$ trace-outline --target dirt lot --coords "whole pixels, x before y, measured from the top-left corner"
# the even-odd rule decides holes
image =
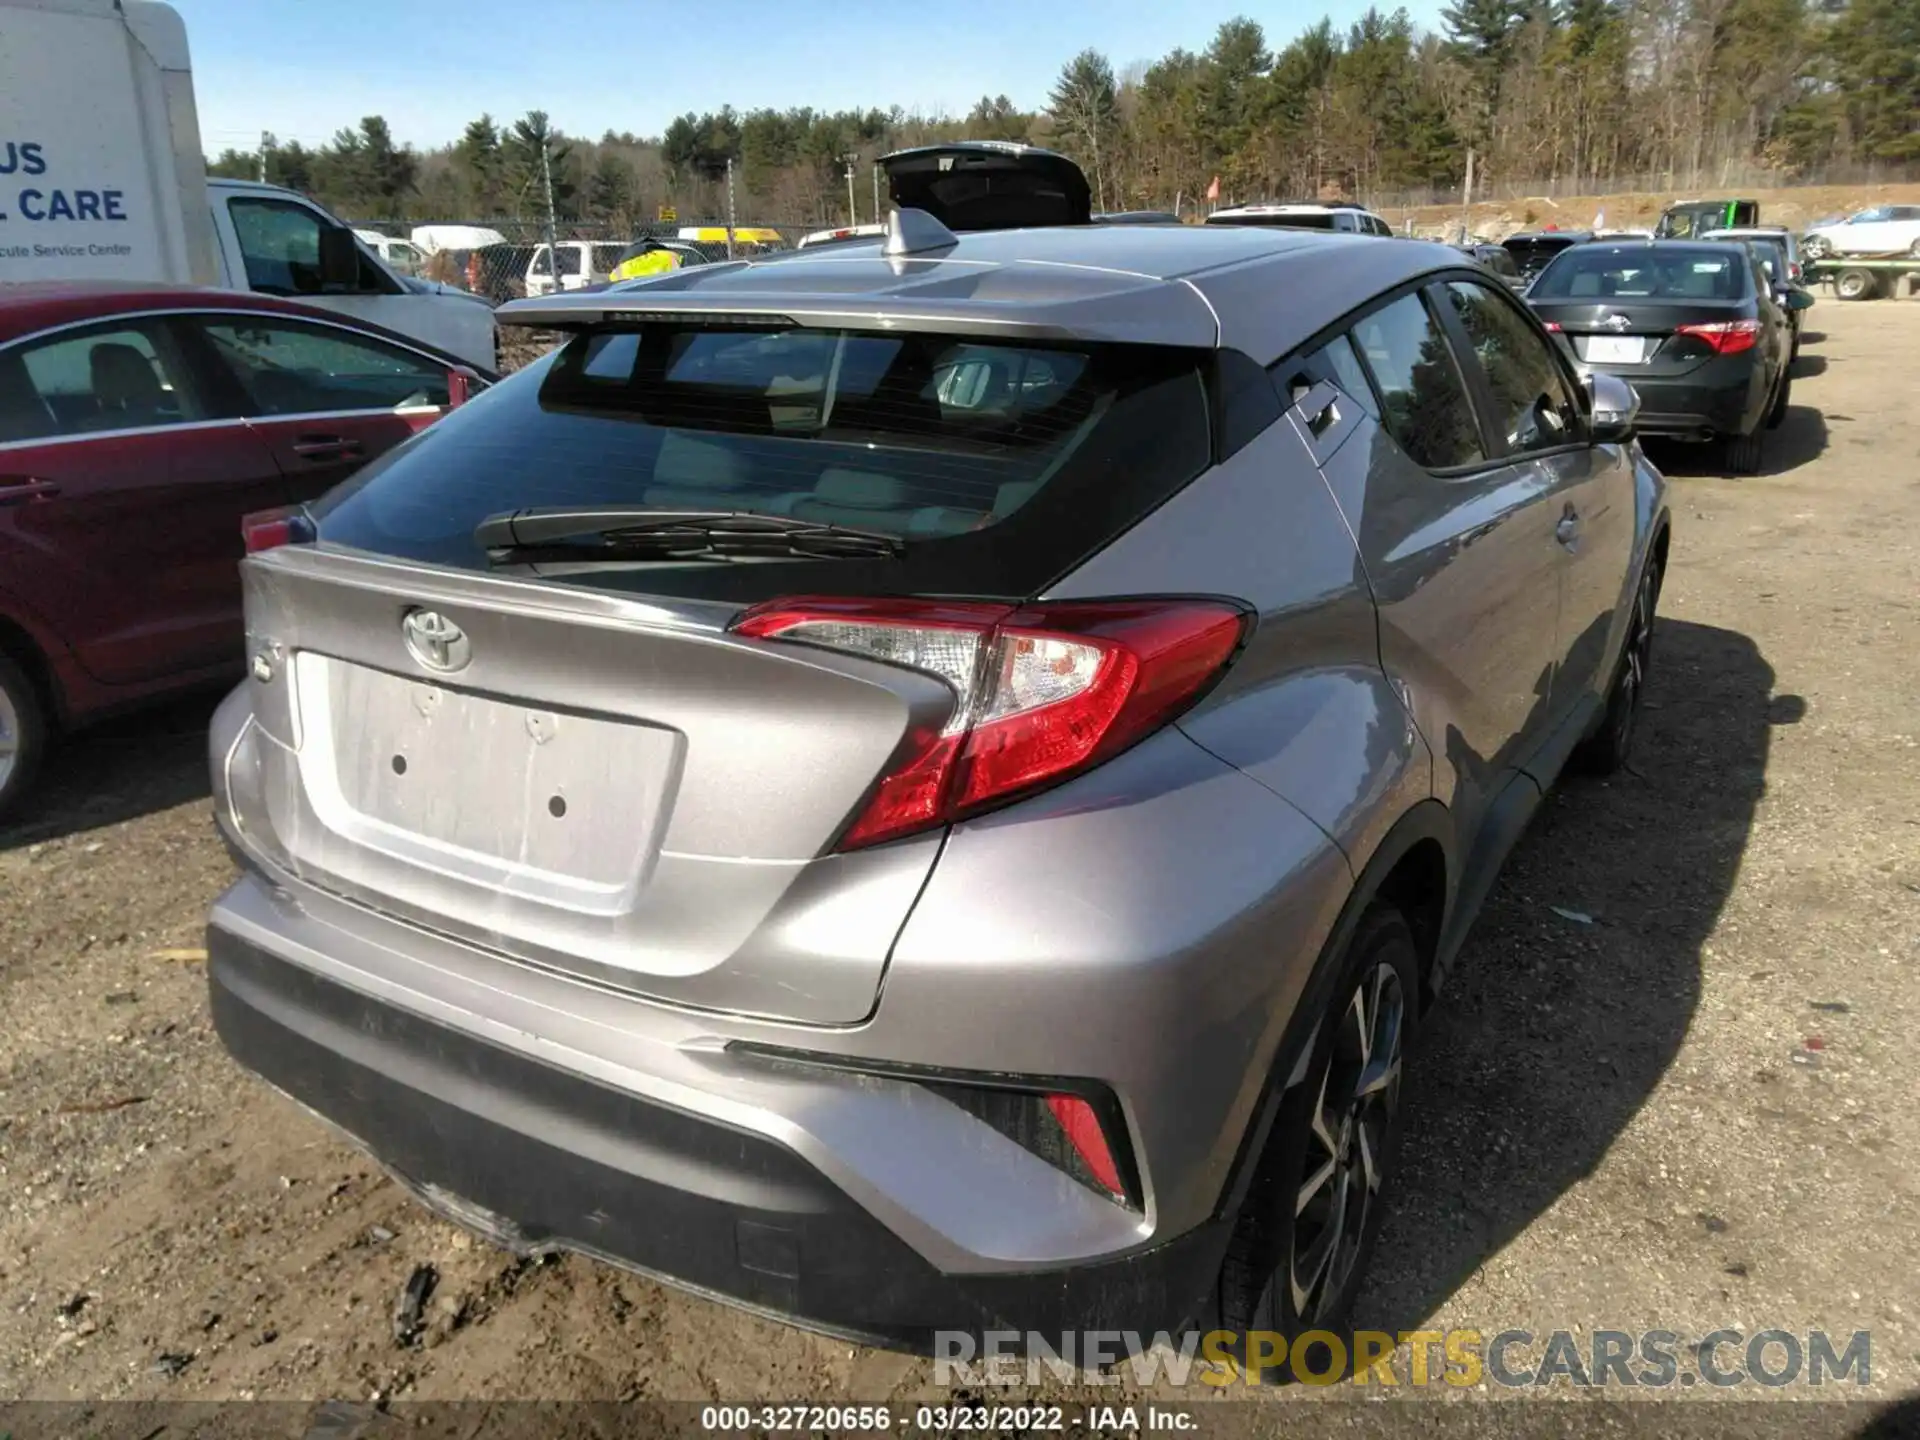
[[[1920,440],[1920,303],[1824,303],[1813,312],[1789,417],[1757,479],[1726,481],[1702,457],[1661,453],[1676,482],[1673,560],[1637,771],[1610,784],[1572,783],[1547,807],[1488,906],[1417,1063],[1398,1190],[1357,1323],[1371,1327],[1666,1328],[1695,1339],[1718,1327],[1871,1330],[1873,1394],[1885,1398],[1920,1386],[1920,1092],[1912,1073],[1920,1021]],[[194,702],[93,735],[60,755],[38,806],[0,838],[0,1397],[895,1397],[934,1395],[924,1363],[799,1333],[576,1259],[527,1266],[480,1246],[418,1210],[372,1166],[228,1063],[210,1029],[196,948],[206,907],[230,873],[209,821],[201,744],[209,703]],[[420,1345],[400,1349],[391,1334],[393,1301],[421,1262],[439,1271]]]
[[[1797,231],[1829,216],[1850,214],[1874,204],[1920,204],[1920,183],[1846,186],[1814,186],[1767,190],[1713,187],[1697,192],[1631,192],[1589,197],[1525,198],[1477,203],[1472,207],[1471,232],[1497,238],[1518,230],[1553,225],[1565,230],[1591,227],[1597,213],[1603,212],[1608,229],[1651,228],[1665,206],[1689,198],[1752,198],[1759,203],[1762,224],[1787,226]],[[1455,204],[1408,209],[1386,208],[1379,212],[1398,229],[1410,219],[1419,234],[1452,235],[1461,221],[1461,206]]]

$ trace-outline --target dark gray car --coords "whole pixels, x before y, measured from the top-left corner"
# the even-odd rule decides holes
[[[1392,1162],[1404,1054],[1511,846],[1565,766],[1616,767],[1629,748],[1670,530],[1663,482],[1634,444],[1632,391],[1608,377],[1592,391],[1502,282],[1449,247],[1266,228],[1091,226],[953,235],[909,212],[885,245],[681,270],[634,289],[522,302],[506,315],[573,338],[277,529],[244,564],[253,677],[220,709],[211,743],[218,818],[246,869],[211,916],[212,1013],[234,1056],[362,1143],[440,1213],[521,1249],[571,1248],[835,1332],[925,1346],[936,1329],[1337,1328],[1356,1291]]]

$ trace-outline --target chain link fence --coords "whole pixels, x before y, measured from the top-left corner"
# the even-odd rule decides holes
[[[678,266],[709,263],[792,248],[810,231],[809,227],[736,223],[730,235],[725,220],[680,220],[635,226],[611,221],[557,220],[550,249],[545,221],[514,217],[433,220],[355,219],[353,228],[397,270],[466,290],[495,303],[606,283],[620,264],[646,244],[672,253]]]

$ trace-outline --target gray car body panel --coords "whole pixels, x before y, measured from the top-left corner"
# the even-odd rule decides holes
[[[904,669],[726,634],[732,607],[637,599],[574,575],[561,585],[416,565],[322,547],[279,550],[246,562],[250,646],[270,667],[222,705],[211,734],[216,815],[254,868],[215,906],[212,925],[369,995],[548,1063],[790,1147],[944,1273],[989,1274],[1066,1266],[1141,1250],[1203,1224],[1226,1203],[1244,1137],[1289,1061],[1281,1044],[1357,893],[1411,821],[1445,848],[1451,943],[1611,674],[1638,570],[1665,515],[1664,482],[1633,446],[1504,462],[1446,478],[1420,470],[1354,398],[1337,396],[1336,418],[1291,410],[1045,589],[1050,600],[1162,594],[1232,596],[1253,613],[1245,649],[1199,706],[1126,752],[1054,788],[937,833],[840,856],[831,839],[908,725],[941,714],[944,687]],[[887,259],[871,249],[684,270],[624,290],[513,304],[501,318],[568,327],[611,313],[760,313],[842,324],[1061,335],[1231,348],[1271,365],[1400,284],[1472,270],[1447,246],[1272,230],[1126,226],[967,235],[940,256]],[[419,685],[399,622],[418,606],[452,615],[474,638],[472,669],[443,683],[511,703],[487,715],[510,728],[532,711],[664,729],[657,773],[672,812],[632,859],[633,887],[585,897],[525,875],[502,887],[341,839],[340,813],[318,810],[287,683],[303,652]],[[1110,1204],[925,1088],[894,1078],[765,1073],[726,1048],[736,1042],[949,1071],[1081,1077],[1113,1089],[1141,1175],[1140,1210]],[[502,827],[547,798],[526,772],[473,777],[503,794]],[[638,843],[574,773],[580,819],[605,846]],[[386,745],[369,747],[359,798],[379,808]],[[1575,499],[1597,522],[1570,549],[1555,528]],[[366,708],[365,724],[405,728],[386,709]]]

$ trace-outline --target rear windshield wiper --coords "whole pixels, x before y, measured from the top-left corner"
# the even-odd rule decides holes
[[[497,563],[624,561],[749,558],[759,556],[831,559],[899,556],[907,546],[903,538],[886,532],[753,512],[697,511],[632,508],[557,507],[506,512],[486,518],[476,529],[473,537]]]

